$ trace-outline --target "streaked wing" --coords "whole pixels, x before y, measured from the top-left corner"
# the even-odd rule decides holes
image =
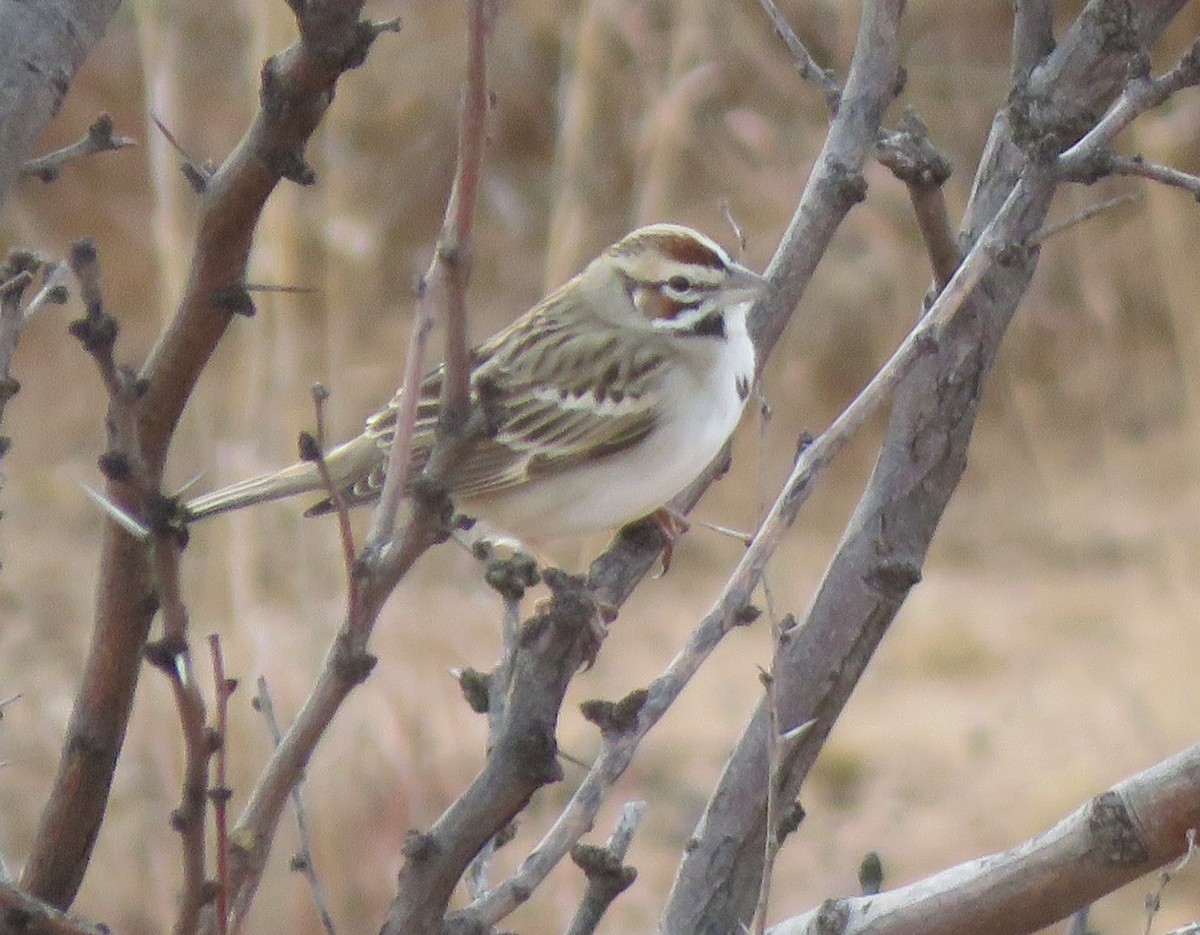
[[[590,321],[574,323],[552,313],[554,295],[533,315],[524,317],[477,349],[478,366],[472,381],[476,389],[486,382],[497,424],[495,436],[475,442],[463,463],[455,466],[451,479],[452,495],[471,497],[511,488],[632,447],[649,435],[659,417],[659,389],[667,360],[662,341],[655,334],[635,335]],[[423,381],[414,434],[416,467],[423,466],[433,440],[442,379],[440,368]],[[393,436],[398,399],[367,422],[366,429],[386,450]],[[364,499],[381,486],[382,476],[363,478],[361,494]]]

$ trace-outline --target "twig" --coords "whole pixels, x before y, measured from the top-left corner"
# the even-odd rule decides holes
[[[1138,203],[1141,199],[1141,195],[1134,193],[1112,198],[1086,208],[1060,221],[1045,225],[1027,241],[1030,246],[1039,246],[1048,240],[1069,229],[1085,222],[1102,213],[1127,204]]]
[[[365,548],[369,554],[380,550],[392,537],[400,502],[407,492],[410,478],[412,434],[424,371],[425,350],[436,315],[431,294],[442,302],[447,329],[446,358],[442,391],[441,431],[461,432],[465,428],[469,399],[470,360],[467,348],[465,294],[469,274],[473,219],[481,166],[487,104],[485,42],[489,25],[488,0],[472,0],[469,12],[467,86],[461,117],[454,180],[433,257],[419,287],[417,307],[400,394],[395,435],[389,454],[386,478]]]
[[[310,181],[313,174],[304,161],[304,148],[334,99],[335,86],[345,71],[362,63],[378,30],[359,18],[362,4],[353,0],[328,0],[320,4],[307,4],[299,42],[269,59],[262,69],[260,107],[240,142],[214,175],[202,203],[188,285],[176,313],[159,338],[134,383],[140,392],[135,413],[137,454],[157,490],[176,427],[200,375],[237,311],[248,311],[253,305],[242,287],[254,233],[264,204],[281,180]],[[105,525],[94,627],[88,656],[63,745],[63,753],[21,881],[32,892],[55,904],[69,904],[80,884],[98,834],[129,717],[153,609],[148,597],[155,588],[147,547],[111,522]],[[110,478],[109,498],[125,507],[126,485]],[[255,829],[267,836],[254,841],[265,852],[272,826]],[[231,886],[237,891],[239,870],[231,861]],[[279,807],[286,802],[286,786]]]
[[[170,145],[182,157],[183,161],[180,165],[180,170],[196,194],[201,194],[205,192],[216,171],[216,167],[207,161],[201,162],[194,159],[188,154],[180,142],[164,123],[152,112],[150,116],[154,124]]]
[[[1014,18],[1011,53],[1011,73],[1014,86],[1025,82],[1034,68],[1054,48],[1054,0],[1019,0],[1014,5]]]
[[[17,918],[22,921],[21,932],[30,935],[111,935],[111,930],[106,926],[92,924],[66,914],[5,881],[0,881],[0,919]]]
[[[950,279],[960,260],[960,251],[951,225],[943,191],[944,184],[951,175],[951,167],[948,161],[932,144],[928,136],[928,129],[915,110],[907,108],[898,131],[882,133],[877,157],[879,162],[890,170],[907,187],[924,244],[931,261],[935,291],[940,291]]]
[[[85,136],[74,143],[45,155],[25,162],[21,168],[22,174],[35,177],[46,183],[56,180],[63,166],[68,162],[100,153],[120,150],[128,147],[137,146],[136,141],[131,138],[113,135],[114,124],[112,118],[107,114],[101,114],[90,126]]]
[[[1186,833],[1187,848],[1184,854],[1174,866],[1160,872],[1158,879],[1158,886],[1154,892],[1147,894],[1145,902],[1147,914],[1144,935],[1150,935],[1154,919],[1161,907],[1163,893],[1174,877],[1188,865],[1197,851],[1196,838],[1198,830],[1194,827],[1188,829]]]
[[[488,104],[486,45],[492,17],[490,0],[472,0],[469,13],[466,91],[460,119],[459,144],[455,175],[435,256],[446,291],[446,335],[445,376],[442,388],[441,411],[442,428],[451,432],[461,431],[466,422],[470,400],[470,381],[471,361],[467,340],[467,318],[465,296],[471,269],[474,214],[481,172]]]
[[[1139,156],[1112,155],[1108,161],[1108,167],[1112,174],[1117,175],[1138,177],[1184,190],[1200,201],[1200,176],[1167,166],[1147,161]]]
[[[1158,78],[1142,75],[1133,77],[1101,120],[1077,142],[1058,157],[1059,170],[1068,178],[1079,171],[1081,163],[1093,158],[1094,154],[1106,152],[1116,136],[1141,114],[1160,105],[1179,90],[1200,83],[1200,40],[1197,40],[1171,70]]]
[[[772,0],[760,0],[760,4],[771,20],[776,32],[788,47],[801,78],[814,83],[824,92],[827,105],[831,113],[836,113],[840,104],[841,89],[832,71],[822,68],[816,61]]]
[[[428,271],[418,285],[414,320],[406,354],[401,386],[397,394],[396,428],[389,452],[384,483],[364,549],[365,554],[378,554],[392,539],[401,502],[408,490],[412,466],[411,449],[416,416],[424,373],[428,340],[436,319],[436,311],[429,297]]]
[[[215,764],[215,783],[208,791],[214,810],[216,858],[217,862],[216,921],[219,935],[226,935],[228,928],[229,863],[228,858],[228,803],[232,793],[227,784],[228,722],[228,701],[237,686],[237,681],[226,676],[219,635],[214,633],[208,636],[215,685],[214,690],[217,713]]]
[[[69,273],[65,263],[47,263],[36,255],[25,251],[12,251],[0,271],[0,421],[2,423],[7,404],[19,390],[19,384],[11,375],[12,360],[25,325],[48,304],[64,304],[68,296],[65,283]],[[29,286],[33,283],[36,272],[43,276],[43,285],[22,308],[21,302]],[[8,442],[0,440],[0,457]]]
[[[636,870],[623,864],[633,836],[644,814],[646,805],[645,801],[632,801],[625,804],[612,834],[603,847],[578,844],[571,851],[572,860],[586,873],[587,885],[583,899],[565,935],[592,935],[596,930],[602,917],[616,897],[635,881],[637,874]]]
[[[485,581],[502,596],[503,608],[501,625],[502,647],[500,659],[486,678],[488,731],[487,750],[490,757],[499,742],[505,729],[508,712],[508,699],[513,680],[521,619],[521,600],[527,588],[537,584],[540,578],[536,563],[531,556],[519,552],[507,559],[498,558],[487,545],[481,542],[476,547],[476,553],[486,564]],[[494,836],[472,860],[466,871],[466,881],[470,898],[475,899],[487,889],[487,868],[499,843]]]
[[[315,437],[302,432],[300,438],[300,458],[315,463],[338,520],[339,537],[343,553],[343,561],[347,582],[347,614],[350,619],[357,619],[361,612],[360,577],[357,573],[356,549],[350,516],[343,490],[335,483],[325,458],[326,442],[325,405],[330,393],[321,383],[314,383],[311,390],[314,407],[316,430]]]
[[[760,680],[763,686],[769,725],[767,740],[768,770],[766,794],[766,832],[764,836],[764,857],[755,911],[748,929],[754,935],[761,935],[765,932],[774,867],[783,839],[779,798],[782,791],[782,772],[784,760],[780,752],[783,742],[780,715],[775,693],[775,673],[779,670],[780,648],[785,632],[774,616],[773,609],[767,607],[771,615],[772,651],[772,666],[770,671],[760,670]],[[765,586],[767,580],[764,574],[762,581]]]
[[[311,843],[311,834],[303,797],[301,780],[293,786],[290,793],[300,845],[291,862],[292,868],[303,872],[308,881],[316,909],[325,930],[329,935],[336,935],[336,930],[323,886],[314,864]],[[257,681],[257,693],[253,701],[253,707],[262,714],[267,725],[274,746],[279,746],[282,737],[265,677],[260,676]]]
[[[163,638],[146,646],[146,658],[167,676],[174,695],[183,735],[185,759],[180,803],[171,816],[172,827],[180,834],[183,866],[183,890],[174,927],[175,935],[189,935],[197,931],[202,910],[216,895],[216,888],[206,880],[206,855],[205,820],[209,759],[217,749],[206,727],[205,703],[195,676],[188,637],[188,620],[179,583],[179,546],[173,531],[155,532],[152,542],[152,558],[163,623]]]

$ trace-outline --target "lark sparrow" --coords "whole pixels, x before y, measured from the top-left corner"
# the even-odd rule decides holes
[[[739,422],[755,373],[755,354],[746,329],[746,312],[766,280],[733,260],[716,242],[684,226],[657,223],[634,231],[604,251],[582,271],[515,322],[475,349],[472,388],[484,386],[498,414],[495,434],[477,442],[447,478],[455,508],[525,540],[581,535],[619,526],[652,513],[686,485],[713,459]],[[366,421],[364,433],[324,455],[331,475],[351,505],[374,500],[381,490],[396,422],[399,393]],[[265,501],[325,489],[314,463],[302,463],[224,488],[184,504],[190,520]],[[440,367],[423,379],[414,435],[414,468],[424,465],[434,438],[442,376]],[[330,510],[328,498],[307,511],[309,515]]]

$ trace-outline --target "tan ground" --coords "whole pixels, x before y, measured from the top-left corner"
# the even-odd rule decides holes
[[[856,888],[856,866],[866,850],[880,851],[891,885],[1026,839],[1111,783],[1196,741],[1200,588],[1196,309],[1199,212],[1184,194],[1148,190],[1146,199],[1052,241],[993,378],[967,475],[939,531],[925,573],[835,731],[803,797],[810,817],[782,855],[775,888],[778,918]],[[205,487],[283,462],[310,418],[306,387],[319,378],[333,389],[332,418],[340,436],[392,391],[407,331],[407,283],[424,264],[444,192],[455,92],[445,64],[459,54],[458,23],[404,10],[408,28],[342,88],[330,128],[313,147],[321,185],[280,195],[259,241],[255,277],[320,286],[322,298],[263,299],[257,319],[236,323],[183,428],[171,473],[179,484],[201,471]],[[381,662],[319,749],[307,787],[319,866],[342,932],[373,931],[391,894],[403,833],[431,822],[480,765],[484,729],[459,699],[449,666],[489,666],[497,653],[498,605],[465,555],[443,548],[394,596],[374,646]],[[50,780],[86,641],[101,519],[72,482],[91,480],[102,441],[100,384],[55,311],[31,326],[15,366],[25,389],[9,408],[0,543],[0,698],[20,693],[0,727],[0,853],[19,867]],[[735,466],[698,514],[736,527],[751,526],[761,494],[781,478],[799,430],[820,430],[878,365],[912,320],[927,278],[902,190],[876,170],[868,203],[852,214],[772,365],[765,443],[750,419],[740,433]],[[342,592],[334,528],[280,504],[197,528],[187,559],[187,595],[197,636],[219,631],[230,670],[242,679],[231,727],[231,779],[238,807],[266,755],[265,729],[248,704],[255,676],[267,675],[284,718],[299,705],[337,621]],[[620,188],[626,220],[651,210],[705,227],[728,242],[716,198],[726,195],[750,236],[749,261],[761,267],[787,219],[823,125],[815,93],[799,85],[750,2],[726,7],[715,102],[696,125],[715,145],[648,131],[634,163],[700,183],[693,200],[641,176],[642,201]],[[560,26],[549,3],[513,0],[493,44],[499,107],[483,207],[473,309],[480,338],[539,295],[555,128],[550,107]],[[644,796],[651,806],[629,858],[642,874],[601,930],[650,931],[682,845],[757,695],[769,640],[762,626],[734,633],[647,742],[596,830],[604,837],[621,800]],[[159,177],[183,207],[179,216],[155,215],[149,146],[73,168],[49,189],[26,183],[5,208],[3,239],[57,252],[83,233],[97,238],[125,359],[140,359],[170,306],[172,225],[187,232],[188,198],[169,173]],[[177,842],[166,821],[177,797],[181,754],[174,708],[164,680],[147,670],[95,863],[76,908],[133,935],[167,929],[178,883]],[[910,3],[910,93],[957,167],[948,196],[960,208],[991,111],[1004,99],[1007,3],[960,4]],[[683,542],[670,576],[646,584],[615,626],[598,664],[574,684],[559,738],[567,751],[586,759],[596,742],[573,703],[641,686],[667,663],[738,557],[737,544],[697,527]],[[874,458],[873,432],[846,451],[804,512],[770,571],[779,608],[803,611]],[[128,18],[119,22],[71,96],[46,146],[73,138],[99,109],[114,110],[120,128],[145,140],[138,39]],[[205,88],[207,116],[165,115],[198,156],[225,152],[252,98],[252,67]],[[284,868],[296,838],[288,825],[254,916],[253,932],[318,932],[305,884]],[[1141,124],[1130,146],[1195,171],[1200,113],[1193,97]],[[578,898],[578,872],[566,866],[510,926],[531,935],[561,931]],[[796,2],[786,8],[827,59],[844,63],[855,21],[831,5]],[[1105,935],[1143,932],[1146,879],[1096,906],[1092,925]],[[497,872],[527,851],[579,775],[569,766],[567,783],[540,794]],[[1200,868],[1191,867],[1167,890],[1155,932],[1200,916]],[[216,65],[199,55],[168,63],[189,94]],[[1062,198],[1062,217],[1110,194],[1087,189]],[[284,19],[270,22],[277,48],[289,34]],[[648,13],[647,52],[663,50]]]

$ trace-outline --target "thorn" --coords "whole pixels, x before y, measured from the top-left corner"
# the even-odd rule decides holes
[[[81,481],[77,480],[75,482],[87,496],[124,529],[132,535],[144,541],[148,540],[151,534],[150,530],[137,519],[115,504],[105,496]]]

